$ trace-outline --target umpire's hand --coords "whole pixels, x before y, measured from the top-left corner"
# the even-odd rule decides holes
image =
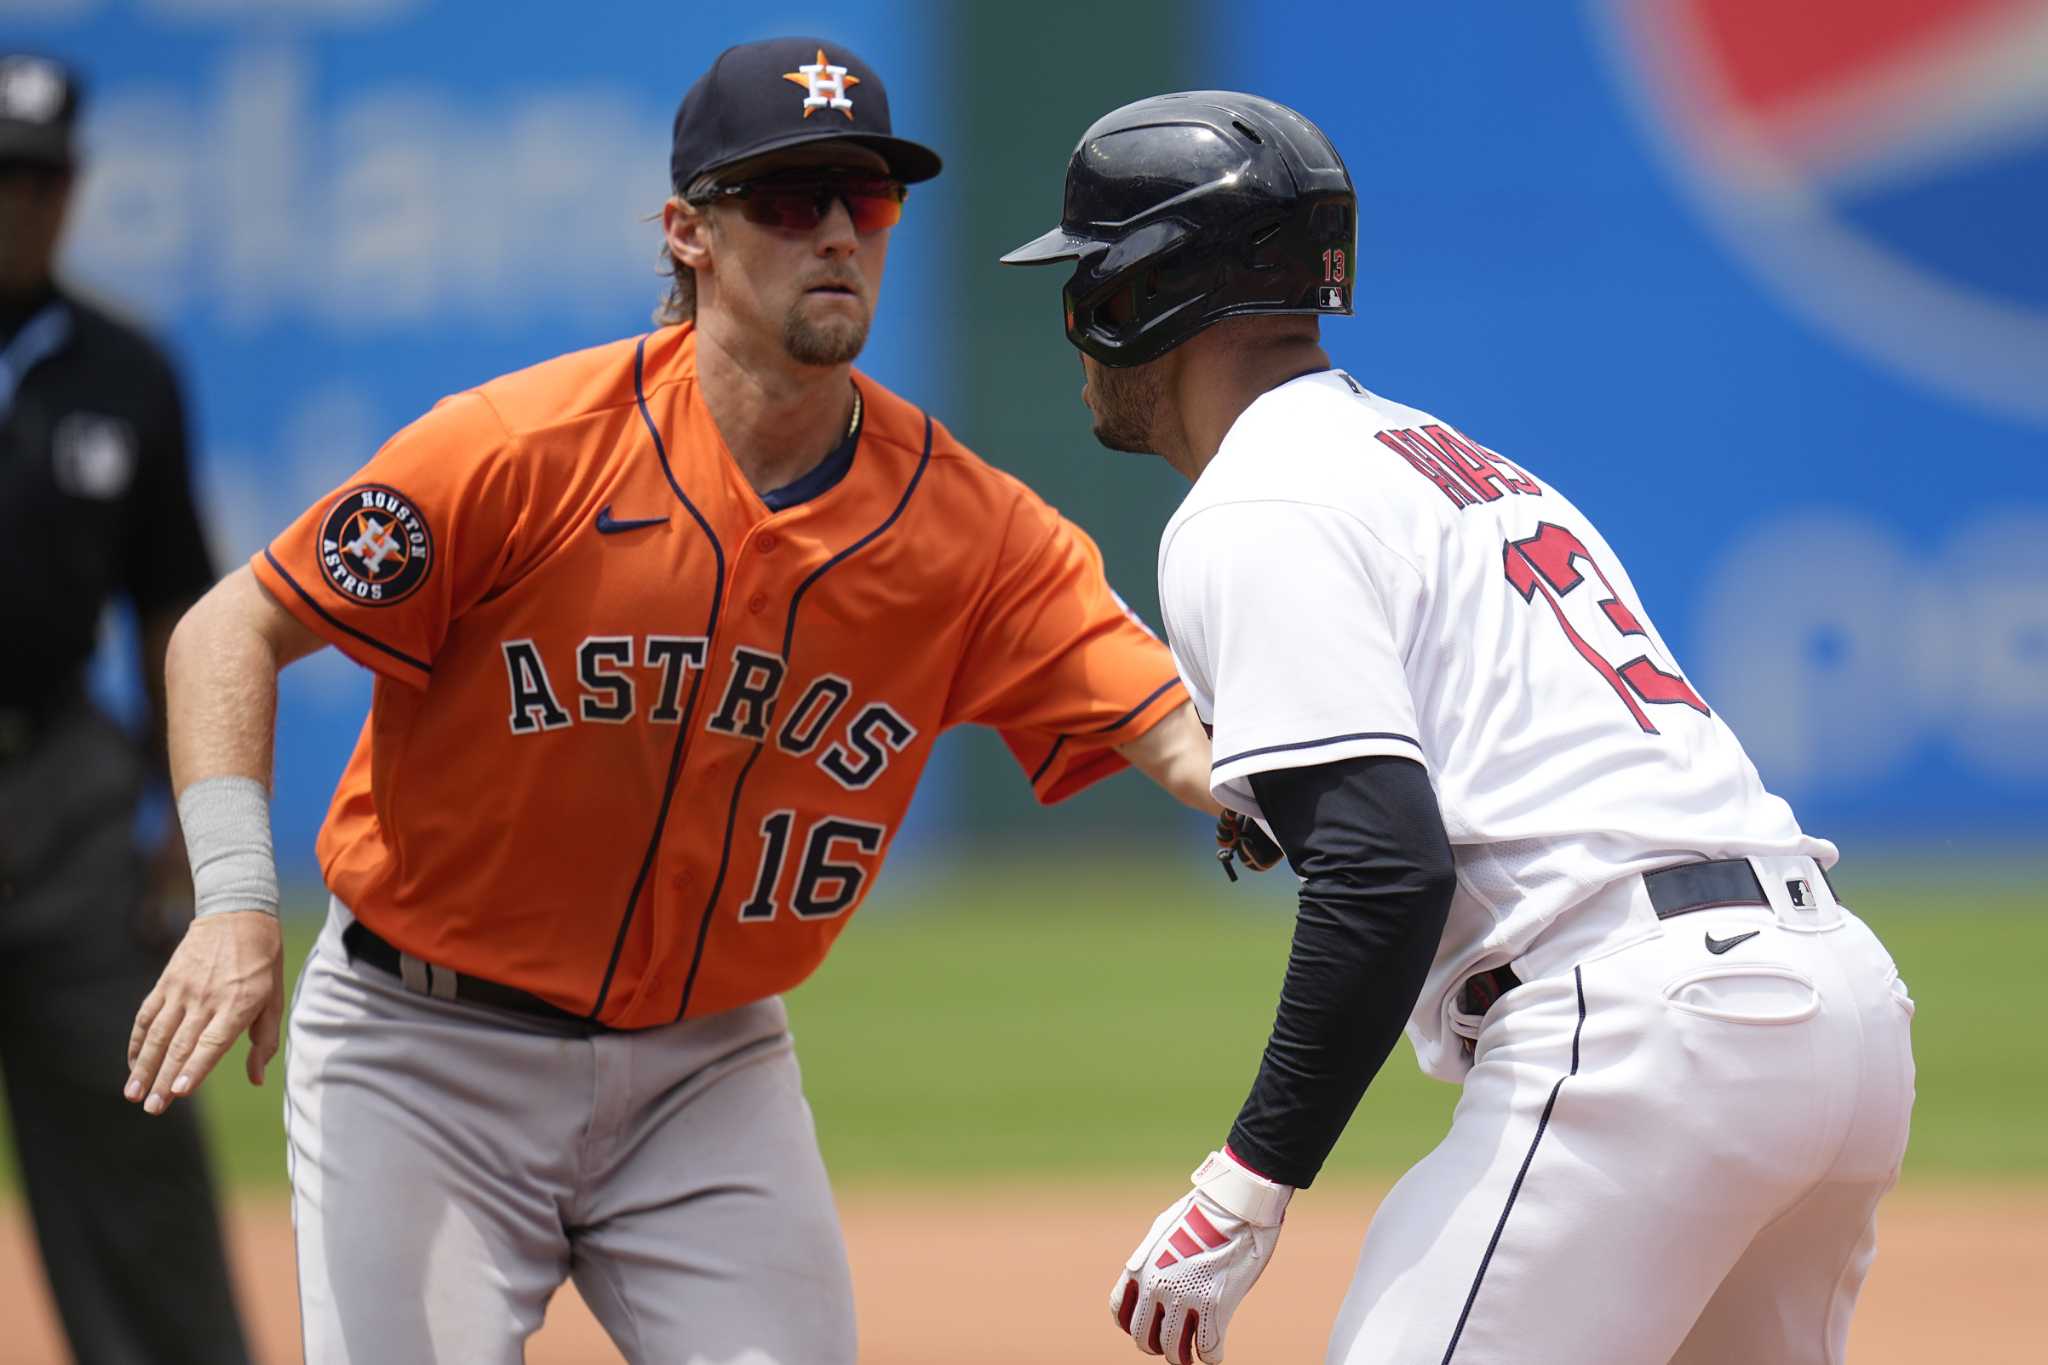
[[[244,1030],[252,1039],[245,1069],[252,1084],[262,1085],[265,1066],[278,1049],[283,1003],[282,936],[278,918],[263,911],[235,911],[194,920],[157,983],[138,1010],[128,1049],[130,1075],[123,1094],[153,1115],[162,1113],[172,1100],[193,1093]]]

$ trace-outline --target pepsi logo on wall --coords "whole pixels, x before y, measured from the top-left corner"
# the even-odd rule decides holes
[[[1964,401],[2048,425],[2048,0],[1598,0],[1610,23],[1610,51],[1723,236],[1779,293],[1845,344]]]

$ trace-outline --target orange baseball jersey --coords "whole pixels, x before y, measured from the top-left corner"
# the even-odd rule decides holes
[[[928,416],[862,375],[860,433],[807,479],[812,495],[775,510],[749,485],[722,442],[696,382],[694,331],[687,325],[558,358],[448,399],[392,438],[346,486],[308,511],[252,561],[258,579],[296,618],[377,675],[371,711],[317,844],[328,887],[376,933],[420,959],[518,987],[614,1027],[643,1027],[727,1009],[799,984],[817,965],[876,876],[938,733],[964,721],[997,727],[1042,801],[1056,801],[1123,766],[1111,746],[1136,738],[1185,700],[1168,653],[1110,591],[1094,543],[1015,479],[983,463]]]

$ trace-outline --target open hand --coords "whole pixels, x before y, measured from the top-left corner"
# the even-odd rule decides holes
[[[261,1085],[266,1064],[277,1051],[283,1006],[282,935],[277,917],[261,911],[237,911],[195,919],[136,1016],[128,1051],[130,1075],[123,1095],[152,1114],[161,1114],[172,1100],[193,1093],[236,1040],[246,1031],[252,1040],[246,1068],[250,1083]]]

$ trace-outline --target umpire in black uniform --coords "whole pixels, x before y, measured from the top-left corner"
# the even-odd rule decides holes
[[[244,1362],[248,1356],[234,1306],[201,1134],[187,1105],[154,1119],[121,1099],[130,1021],[182,927],[172,906],[191,895],[174,818],[164,846],[144,854],[134,835],[138,803],[150,783],[164,781],[164,650],[176,619],[214,580],[188,486],[184,419],[177,385],[164,356],[142,335],[65,291],[51,275],[74,181],[78,80],[64,67],[37,56],[0,56],[0,642],[0,1073],[40,1247],[62,1320],[80,1362]],[[104,605],[118,593],[135,609],[150,732],[140,744],[84,699],[84,674]]]

